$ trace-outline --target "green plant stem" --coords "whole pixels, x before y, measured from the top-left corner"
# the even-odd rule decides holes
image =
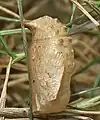
[[[17,29],[7,30],[2,30],[0,31],[0,35],[4,36],[5,35],[10,35],[22,33],[22,32],[21,28]],[[29,33],[30,31],[26,28],[25,27],[25,31]]]
[[[2,16],[0,16],[0,20],[11,22],[20,22],[20,20],[18,19],[10,18]]]
[[[94,83],[93,88],[98,88],[96,87],[100,86],[100,73],[96,78],[95,82]],[[91,97],[94,97],[96,95],[96,91],[91,91],[91,95],[90,93]]]
[[[6,21],[9,22],[20,22],[20,20],[18,19],[12,18],[1,16],[0,15],[0,20]],[[30,21],[28,20],[23,20],[26,21]]]
[[[13,58],[15,58],[16,55],[12,52],[10,50],[7,45],[5,41],[2,37],[1,35],[0,37],[0,41],[2,45],[6,52],[7,54],[8,52],[8,56],[9,55]]]
[[[30,120],[33,120],[32,109],[32,86],[30,80],[29,67],[29,65],[28,62],[29,64],[28,59],[28,48],[27,44],[29,44],[27,42],[26,35],[24,27],[24,21],[23,17],[24,19],[23,15],[22,2],[22,0],[17,0],[19,12],[21,25],[22,30],[23,40],[24,49],[26,57],[28,70],[28,74],[30,86]]]
[[[69,26],[68,27],[67,32],[69,35],[70,29],[71,29],[73,20],[76,7],[75,3],[74,5],[73,3],[72,10],[72,14],[70,20]]]
[[[12,61],[12,65],[13,64],[20,61],[24,60],[26,58],[25,53],[19,53],[21,54],[16,54],[16,58]]]

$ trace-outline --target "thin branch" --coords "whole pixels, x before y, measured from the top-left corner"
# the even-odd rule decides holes
[[[12,59],[12,57],[11,57],[8,65],[6,75],[4,84],[3,89],[1,94],[0,103],[0,108],[4,108],[5,106],[7,93],[7,86],[10,72],[11,65]],[[1,119],[0,117],[0,120],[3,120],[3,116]]]
[[[1,108],[0,111],[0,116],[3,116],[7,118],[29,118],[30,110],[29,108]],[[35,118],[38,117],[36,118],[41,118],[45,116],[53,116],[51,117],[56,116],[75,116],[75,114],[80,115],[80,114],[83,115],[100,115],[100,111],[86,111],[74,109],[66,109],[64,112],[52,114],[42,115],[35,115],[35,113],[33,117]]]
[[[29,109],[27,108],[0,108],[0,116],[2,117],[3,116],[9,118],[22,118],[20,117],[25,118],[29,117]]]
[[[0,6],[0,10],[1,10],[17,18],[19,18],[19,15],[18,15],[14,12],[2,6]]]
[[[97,7],[95,3],[91,1],[87,0],[84,0],[85,3],[91,8],[100,16],[100,11],[99,7]]]
[[[8,81],[9,77],[11,65],[12,59],[11,57],[7,68],[7,70],[5,80],[3,88],[1,95],[0,102],[0,108],[1,108],[6,105],[2,105],[6,103],[2,102],[6,100],[6,96],[7,92],[6,94]]]
[[[83,116],[73,116],[71,117],[71,116],[64,119],[65,120],[70,120],[68,119],[73,120],[94,120],[92,118]],[[9,119],[11,118],[7,119],[4,120],[29,120],[29,118],[17,118],[11,119],[13,118]],[[55,120],[58,120],[59,119],[60,120],[62,120],[62,118],[60,119],[58,117],[58,119],[55,117]],[[48,120],[52,120],[52,116],[51,119],[49,116],[50,119]],[[37,120],[36,118],[35,120]],[[45,119],[44,118],[44,120],[45,120]]]
[[[5,117],[5,120],[29,120],[29,118],[17,118],[11,119],[13,118],[9,119],[11,118],[7,119],[9,118],[6,119]],[[89,120],[90,120],[90,119],[89,118]]]

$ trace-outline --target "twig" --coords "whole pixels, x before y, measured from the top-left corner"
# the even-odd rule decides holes
[[[89,7],[92,8],[100,17],[100,11],[99,7],[97,7],[95,3],[91,1],[88,0],[84,0],[85,3],[89,5],[87,6],[91,6]]]
[[[17,18],[19,18],[19,15],[18,15],[14,12],[2,6],[0,6],[0,10],[1,10]]]
[[[0,116],[3,116],[7,118],[29,118],[30,110],[29,108],[1,108],[0,111]],[[100,115],[100,111],[85,111],[74,109],[67,109],[63,112],[54,114],[49,114],[45,115],[46,116],[58,116],[56,115],[61,116],[74,116],[75,114],[80,115],[78,114],[85,115]],[[32,117],[37,118],[35,117],[40,118],[44,117],[44,115],[36,115],[34,113],[34,116]]]
[[[87,11],[82,7],[84,6],[82,6],[75,0],[71,0],[71,2],[73,2],[85,15],[97,26],[99,26],[99,24]]]
[[[73,117],[68,117],[63,120],[70,120],[68,119],[73,120],[93,120],[93,119],[89,117],[80,116],[77,116]],[[9,119],[11,118],[7,119],[4,120],[29,120],[29,118],[17,118],[11,119],[13,118]],[[62,120],[62,117],[61,119],[57,118],[59,119],[54,118],[56,119],[54,120]],[[51,119],[49,116],[50,119],[47,120],[52,120],[52,116]],[[35,120],[37,120],[36,118]],[[45,120],[45,119],[44,118],[44,120]]]
[[[7,119],[9,118],[5,119],[6,120],[29,120],[29,118],[17,118],[11,119],[13,118],[9,119],[11,118]],[[89,120],[90,120],[90,119],[89,118]]]
[[[5,80],[3,88],[1,95],[0,102],[0,108],[4,107],[5,106],[4,103],[5,105],[6,96],[7,92],[6,94],[7,88],[7,87],[9,76],[11,65],[12,59],[11,57],[7,68],[7,70]]]
[[[10,72],[11,65],[12,59],[12,57],[11,57],[8,65],[6,75],[4,84],[3,89],[1,94],[0,103],[0,108],[4,108],[5,106],[7,93],[7,86]],[[0,118],[0,120],[3,120],[3,118]]]
[[[3,116],[9,118],[22,118],[20,117],[25,118],[29,117],[29,108],[0,108],[0,116]]]

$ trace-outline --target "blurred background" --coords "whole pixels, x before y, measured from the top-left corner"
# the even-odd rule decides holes
[[[75,57],[76,65],[74,73],[75,73],[87,65],[88,65],[86,69],[83,73],[79,73],[75,75],[72,77],[71,88],[72,93],[75,93],[89,88],[93,88],[94,85],[96,80],[100,78],[100,35],[99,28],[93,28],[95,29],[87,30],[82,33],[73,34],[72,37],[73,38],[72,42],[75,53]],[[23,0],[23,6],[24,18],[28,20],[32,20],[42,16],[47,15],[58,18],[62,23],[66,24],[70,22],[70,19],[72,11],[72,3],[68,0]],[[29,104],[29,84],[27,74],[27,68],[25,62],[19,62],[12,65],[8,86],[7,106],[12,107],[10,106],[17,107],[27,107]],[[22,36],[21,34],[18,34],[14,35],[8,35],[4,36],[4,40],[5,39],[7,44],[11,50],[17,53],[19,53],[23,52]],[[8,63],[9,59],[8,55],[4,55],[0,54],[0,93],[2,90],[3,84],[5,76],[6,69],[5,69]],[[2,6],[18,14],[18,9],[16,0],[0,0],[0,6]],[[89,19],[83,15],[84,14],[77,9],[76,9],[74,17],[74,21],[76,19],[74,26],[83,25],[83,24],[88,22],[89,24]],[[0,20],[0,30],[7,30],[16,28],[20,28],[20,23],[8,21]],[[88,4],[84,4],[83,0],[82,3],[80,0],[80,3],[84,5],[88,12],[90,12],[93,17],[98,20],[99,19],[99,15],[91,8],[90,8]],[[91,98],[91,93],[87,93],[87,94],[74,97],[71,98],[72,101],[77,99],[81,97],[86,98]],[[0,9],[0,16],[15,18],[5,12]],[[100,90],[97,90],[93,95],[95,96],[100,94]],[[97,115],[94,119],[99,120],[100,119]],[[100,108],[96,106],[95,110],[100,110]],[[84,16],[80,19],[78,17],[82,15]],[[0,49],[3,49],[1,45],[0,43]],[[89,65],[89,64],[93,64],[92,63],[94,64],[89,67]],[[98,86],[100,86],[100,82],[99,81]],[[29,39],[31,39],[30,35],[29,37],[28,35]]]

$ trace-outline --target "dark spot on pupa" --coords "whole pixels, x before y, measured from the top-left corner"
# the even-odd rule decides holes
[[[57,36],[59,34],[59,30],[57,30],[56,32]]]
[[[58,42],[59,40],[59,45],[62,45],[63,43],[63,39],[59,39]]]
[[[33,83],[35,83],[35,80],[33,80]]]

